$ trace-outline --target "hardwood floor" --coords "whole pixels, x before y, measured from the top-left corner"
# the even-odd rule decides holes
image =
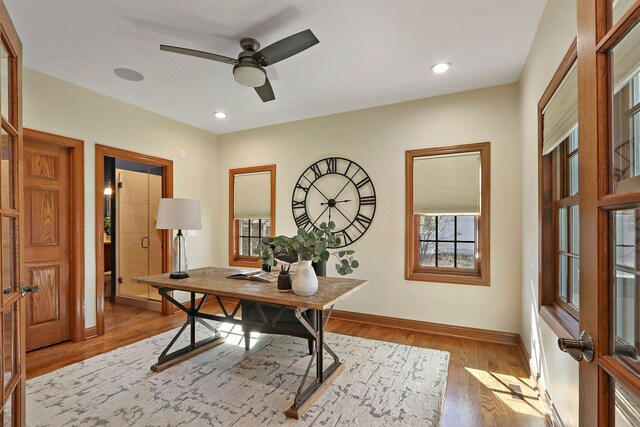
[[[104,303],[105,329],[107,331],[121,327],[131,323],[136,323],[148,319],[155,318],[159,319],[163,316],[158,312],[114,303],[106,298]]]
[[[340,320],[331,320],[327,329],[331,332],[446,351],[451,354],[444,407],[442,427],[474,426],[547,426],[541,403],[533,387],[523,360],[515,346],[462,339]],[[65,366],[180,326],[184,321],[185,315],[180,312],[170,316],[144,316],[132,322],[108,330],[104,336],[77,343],[66,343],[31,352],[27,356],[27,378],[33,378]],[[216,311],[217,306],[213,305],[206,311]]]

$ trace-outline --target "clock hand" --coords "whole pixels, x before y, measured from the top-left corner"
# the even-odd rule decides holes
[[[329,222],[331,222],[331,206],[329,206]]]
[[[351,181],[352,183],[355,176],[360,170],[359,167],[354,173],[348,180],[338,193],[336,195],[333,199],[337,198],[348,185]]]
[[[346,202],[350,202],[352,200],[342,200],[340,201],[335,201],[333,202],[334,204]],[[319,204],[323,205],[327,205],[330,203],[328,202],[323,202]]]
[[[335,206],[336,210],[349,222],[351,223],[353,221],[347,217],[337,206]]]
[[[310,184],[312,186],[324,197],[327,201],[330,200],[314,183],[305,176],[303,174],[303,176]]]

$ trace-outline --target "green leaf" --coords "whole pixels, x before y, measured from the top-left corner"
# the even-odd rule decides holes
[[[346,251],[342,250],[338,252],[338,257],[342,258],[343,257],[345,256],[345,252]]]
[[[356,252],[353,250],[346,250],[346,252],[348,255],[352,255]]]
[[[351,267],[354,268],[358,268],[359,266],[359,262],[357,260],[353,260],[351,264]]]
[[[329,229],[332,230],[336,228],[336,226],[335,222],[331,221],[329,221],[328,226]]]

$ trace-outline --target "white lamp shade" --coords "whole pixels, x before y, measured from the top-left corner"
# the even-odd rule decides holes
[[[578,121],[578,97],[577,70],[575,64],[562,82],[546,106],[543,112],[543,155],[548,154],[568,137],[573,130],[577,127]]]
[[[237,66],[233,72],[235,81],[240,84],[245,86],[252,87],[260,87],[264,85],[266,80],[266,76],[265,72],[261,69],[256,67],[250,66]]]
[[[156,229],[168,229],[173,230],[177,229],[184,230],[202,230],[200,202],[197,200],[173,198],[162,198],[159,203],[158,212],[156,220]]]
[[[234,175],[234,219],[270,219],[271,215],[271,172],[259,172]]]
[[[479,152],[461,154],[429,156],[414,159],[413,170],[413,204],[414,214],[429,215],[475,215],[480,214],[481,197],[481,165]]]

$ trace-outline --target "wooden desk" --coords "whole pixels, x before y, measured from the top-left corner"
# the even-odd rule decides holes
[[[207,267],[189,271],[190,277],[185,279],[171,279],[168,274],[157,275],[135,278],[134,282],[146,284],[156,287],[162,296],[187,314],[187,320],[176,335],[158,358],[158,363],[150,368],[155,371],[159,371],[220,344],[224,341],[218,330],[204,320],[210,320],[238,324],[249,327],[267,324],[274,326],[285,309],[295,309],[295,316],[308,331],[315,341],[314,350],[292,406],[286,411],[286,415],[297,419],[310,407],[344,369],[343,365],[336,354],[324,340],[324,330],[336,302],[344,299],[368,283],[364,280],[340,278],[318,277],[319,289],[315,296],[305,297],[279,292],[275,283],[261,283],[227,278],[227,276],[248,270]],[[236,316],[243,301],[262,303],[274,304],[280,308],[275,318],[269,319],[262,315],[263,322],[244,320]],[[209,296],[215,297],[223,312],[222,316],[199,312]],[[190,326],[190,344],[169,354],[169,351],[188,326]],[[186,307],[172,297],[171,292],[177,290],[190,292],[190,306]],[[195,328],[197,322],[212,331],[212,336],[199,341],[195,340]],[[232,310],[228,310],[220,297],[226,297],[240,300]],[[306,380],[314,361],[316,365],[315,380],[305,388]],[[323,365],[323,357],[325,349],[333,358],[333,363],[325,369]],[[315,310],[315,329],[309,319],[308,310]],[[195,300],[196,293],[205,295],[196,307]]]

